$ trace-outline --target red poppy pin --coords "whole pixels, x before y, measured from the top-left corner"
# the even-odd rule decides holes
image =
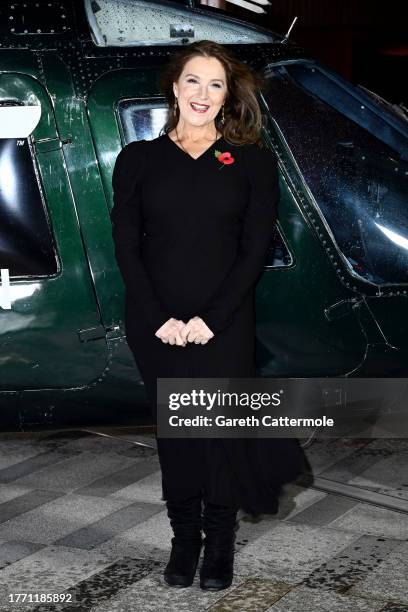
[[[217,150],[215,150],[214,154],[218,161],[222,163],[221,167],[218,169],[222,169],[225,165],[229,165],[233,163],[234,163],[235,159],[232,156],[230,152],[221,152]]]

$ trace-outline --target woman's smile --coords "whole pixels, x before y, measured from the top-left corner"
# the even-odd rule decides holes
[[[209,105],[202,104],[194,102],[192,102],[191,101],[190,106],[195,112],[204,113],[208,110],[209,106]]]

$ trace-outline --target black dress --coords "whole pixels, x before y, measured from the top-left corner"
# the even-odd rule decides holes
[[[255,144],[233,145],[221,137],[196,159],[183,150],[166,134],[149,141],[134,141],[125,146],[117,157],[113,174],[114,205],[111,214],[116,257],[126,288],[125,313],[126,338],[139,369],[151,402],[152,416],[156,417],[156,378],[161,377],[255,377],[255,289],[273,233],[279,195],[277,163],[274,153]],[[164,499],[181,499],[202,491],[209,501],[254,512],[275,512],[277,495],[281,484],[296,477],[302,466],[302,453],[297,441],[290,439],[157,439]],[[171,317],[187,321],[197,314],[215,334],[205,345],[189,343],[184,347],[166,344],[153,334]]]

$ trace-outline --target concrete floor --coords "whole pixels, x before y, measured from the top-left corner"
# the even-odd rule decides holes
[[[211,593],[200,591],[198,575],[192,588],[180,589],[168,587],[161,576],[169,555],[171,532],[164,503],[161,499],[161,477],[156,450],[135,443],[143,442],[154,446],[154,435],[137,433],[131,429],[98,429],[0,435],[0,610],[67,610],[100,612],[209,610],[213,612],[245,611],[302,612],[408,612],[408,514],[314,488],[303,481],[286,485],[278,515],[265,515],[255,522],[240,512],[236,544],[234,581],[229,589]],[[370,439],[316,440],[305,452],[316,476],[382,494],[384,499],[408,504],[408,440]],[[66,593],[75,603],[62,605],[53,603],[11,603],[10,593]]]

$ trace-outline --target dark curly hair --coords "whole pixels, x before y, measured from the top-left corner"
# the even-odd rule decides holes
[[[239,61],[224,45],[208,40],[200,40],[187,45],[173,55],[160,72],[158,84],[166,99],[169,107],[167,120],[161,132],[167,133],[175,128],[179,120],[179,109],[178,104],[175,116],[173,112],[175,100],[172,83],[178,80],[186,64],[192,57],[199,56],[218,59],[223,66],[226,74],[227,88],[227,93],[224,105],[224,112],[225,122],[221,124],[221,108],[215,119],[215,125],[226,141],[237,145],[255,143],[262,147],[262,143],[260,135],[262,126],[262,114],[257,98],[257,92],[265,87],[266,81],[243,62]]]

